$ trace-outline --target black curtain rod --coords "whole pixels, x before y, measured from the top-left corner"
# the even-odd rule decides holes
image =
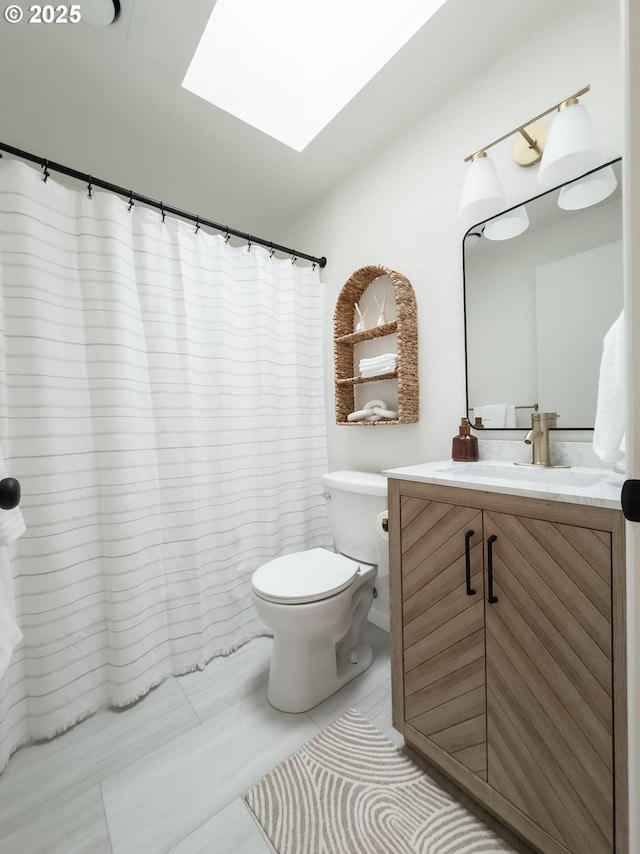
[[[170,214],[194,222],[198,226],[207,226],[230,236],[234,236],[247,241],[249,245],[254,243],[268,248],[273,251],[279,251],[292,257],[294,261],[299,258],[308,260],[322,268],[326,267],[327,261],[326,257],[315,257],[217,223],[172,207],[148,198],[134,192],[60,164],[56,163],[1,142],[0,149],[21,158],[40,165],[45,171],[45,180],[49,171],[55,171],[83,182],[93,187],[98,187],[122,196],[132,202],[136,201],[159,210],[164,214]]]

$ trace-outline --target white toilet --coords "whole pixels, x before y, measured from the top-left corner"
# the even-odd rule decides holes
[[[373,656],[371,644],[363,639],[366,620],[373,601],[373,592],[380,551],[386,559],[387,542],[379,536],[377,517],[387,509],[387,481],[383,475],[356,471],[339,471],[323,475],[322,479],[336,553],[320,548],[289,554],[270,561],[255,571],[252,578],[253,600],[258,616],[275,633],[267,696],[271,705],[285,712],[303,712],[315,706],[369,667]]]

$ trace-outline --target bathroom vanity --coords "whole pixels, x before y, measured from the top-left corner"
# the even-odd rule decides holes
[[[627,821],[624,520],[619,506],[622,477],[600,469],[530,469],[505,462],[435,463],[387,471],[388,491],[393,703],[394,726],[403,734],[407,745],[436,767],[533,846],[546,854],[628,854]]]

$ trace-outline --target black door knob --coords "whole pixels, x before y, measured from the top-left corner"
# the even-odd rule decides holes
[[[20,482],[16,479],[11,477],[6,477],[0,481],[0,508],[5,510],[12,509],[19,505],[21,494]]]

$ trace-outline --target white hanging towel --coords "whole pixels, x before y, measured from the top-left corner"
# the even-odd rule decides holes
[[[24,533],[26,529],[22,513],[18,507],[8,510],[0,510],[0,679],[9,665],[13,652],[22,639],[22,634],[16,622],[15,602],[13,584],[13,578],[11,570],[8,547]],[[0,479],[7,476],[6,466],[0,450]]]
[[[488,404],[479,406],[473,408],[474,417],[482,417],[483,427],[486,429],[516,428],[515,405],[509,404]]]
[[[599,458],[606,462],[616,462],[624,456],[625,410],[624,324],[624,312],[623,310],[604,337],[600,370],[593,442],[593,450]]]

